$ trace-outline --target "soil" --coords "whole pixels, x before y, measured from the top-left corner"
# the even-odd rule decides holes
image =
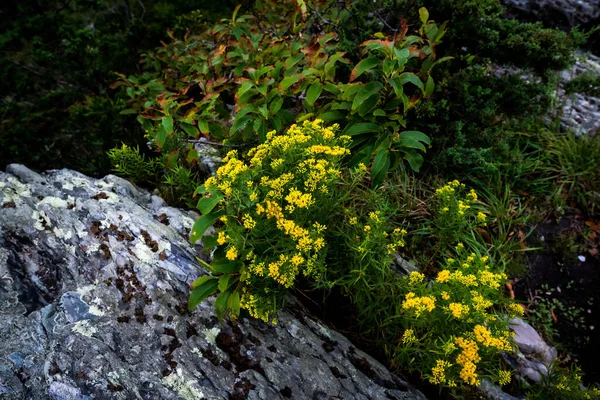
[[[600,296],[600,232],[595,231],[600,227],[595,221],[585,217],[582,212],[575,212],[558,218],[551,217],[536,226],[527,240],[527,245],[531,247],[539,247],[543,249],[527,254],[528,268],[527,276],[517,281],[513,286],[516,298],[528,306],[528,316],[530,320],[547,341],[559,349],[559,359],[565,363],[574,362],[582,368],[584,375],[583,380],[587,383],[600,382]]]

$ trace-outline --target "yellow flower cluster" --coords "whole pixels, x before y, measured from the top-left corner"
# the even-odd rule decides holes
[[[250,230],[254,228],[256,225],[256,221],[249,215],[244,215],[242,218],[244,227]]]
[[[410,329],[406,329],[402,337],[402,343],[406,345],[409,345],[417,341],[417,339],[415,335],[414,330]]]
[[[405,297],[402,307],[407,310],[412,310],[415,312],[415,316],[418,317],[425,311],[432,312],[435,308],[435,302],[436,300],[434,296],[429,296],[417,297],[414,292],[409,292]]]
[[[460,303],[449,303],[448,307],[451,313],[455,318],[460,319],[467,315],[469,312],[469,307]]]
[[[502,386],[506,385],[511,382],[511,371],[506,370],[503,370],[499,371],[499,385]]]
[[[424,275],[420,272],[412,271],[409,277],[409,285],[412,286],[422,283],[424,279]]]
[[[476,372],[476,365],[481,359],[478,353],[479,347],[475,341],[459,337],[455,339],[455,344],[462,350],[456,359],[456,363],[462,367],[460,374],[461,379],[468,384],[477,386],[481,383],[477,378],[478,376]]]
[[[440,385],[446,383],[447,380],[446,375],[446,369],[452,366],[453,364],[443,360],[438,359],[436,362],[436,366],[432,368],[431,374],[432,376],[428,379],[431,383]]]
[[[293,211],[293,207],[295,206],[299,208],[307,208],[312,205],[314,201],[310,193],[303,193],[295,188],[291,188],[289,192],[285,199],[292,207],[289,212]]]
[[[335,156],[342,156],[350,154],[350,150],[339,146],[332,146],[314,145],[307,149],[307,152],[312,155],[319,154],[325,154]]]
[[[516,303],[512,303],[508,306],[508,310],[512,318],[513,317],[522,317],[524,314],[524,309],[520,304]]]
[[[481,325],[476,325],[473,331],[476,340],[480,343],[486,347],[491,347],[500,350],[508,351],[511,350],[511,346],[506,337],[502,337],[498,338],[493,337],[492,332],[487,328]]]
[[[236,247],[235,246],[231,246],[227,251],[226,253],[226,257],[227,259],[232,261],[236,259],[238,256],[238,251]]]
[[[219,245],[222,245],[226,243],[228,239],[230,239],[229,235],[227,235],[224,231],[220,231],[218,234],[218,236],[217,241]]]

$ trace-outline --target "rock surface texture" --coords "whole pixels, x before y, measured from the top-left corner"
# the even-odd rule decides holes
[[[161,199],[112,175],[98,181],[69,170],[52,171],[39,175],[20,165],[12,165],[0,174],[0,399],[233,399],[425,399],[422,395],[363,352],[353,347],[346,338],[313,319],[297,304],[281,314],[277,327],[242,318],[237,324],[216,321],[211,300],[203,303],[193,312],[187,312],[186,303],[189,283],[205,272],[196,261],[196,251],[187,240],[195,216],[167,206]]]
[[[559,73],[559,84],[554,96],[556,105],[547,117],[548,122],[559,118],[561,131],[571,131],[580,136],[587,135],[600,134],[600,98],[581,93],[566,94],[565,85],[573,79],[582,74],[600,75],[600,58],[590,53],[579,53],[575,64],[570,68]],[[499,77],[510,74],[518,75],[522,80],[529,83],[534,82],[540,79],[534,76],[530,71],[526,71],[510,66],[491,65],[490,72]]]
[[[600,0],[504,0],[503,3],[512,11],[521,14],[520,16],[539,21],[543,21],[552,25],[569,28],[575,25],[586,24],[600,17]]]

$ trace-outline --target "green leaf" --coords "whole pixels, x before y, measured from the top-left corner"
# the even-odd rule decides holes
[[[211,275],[205,275],[200,277],[191,284],[191,288],[194,289],[201,285],[210,280],[216,279],[217,278]]]
[[[210,279],[195,288],[191,293],[188,302],[188,309],[191,311],[199,304],[208,297],[217,291],[218,281],[217,279]]]
[[[419,131],[405,131],[400,133],[400,137],[403,138],[409,138],[411,139],[420,141],[425,143],[429,145],[431,144],[431,139],[425,134]]]
[[[221,320],[224,314],[227,310],[228,301],[230,294],[231,296],[231,291],[224,291],[226,292],[221,292],[215,301],[214,306],[215,304],[215,312],[218,319]]]
[[[283,92],[291,86],[298,82],[300,79],[300,75],[293,75],[287,77],[283,79],[279,85],[279,89]]]
[[[377,110],[373,111],[373,116],[387,117],[387,113],[384,110],[380,109],[375,109]]]
[[[173,134],[173,120],[171,116],[163,116],[161,120],[162,125],[164,128],[167,135],[170,135],[172,132]]]
[[[425,89],[425,96],[430,98],[433,93],[435,88],[434,79],[430,76],[428,76]]]
[[[223,274],[219,279],[218,287],[219,291],[223,292],[227,290],[229,286],[229,282],[232,276],[232,275],[227,274]]]
[[[218,192],[210,192],[210,197],[203,196],[198,202],[197,207],[202,214],[207,214],[211,212],[218,203],[219,201],[223,199],[224,195]]]
[[[373,145],[367,145],[359,149],[350,160],[348,163],[349,167],[353,168],[360,163],[367,165],[370,161],[373,149]]]
[[[380,82],[374,81],[375,82],[370,82],[364,85],[360,91],[355,95],[352,105],[351,110],[354,111],[362,104],[364,103],[366,99],[381,91],[384,85]]]
[[[380,186],[384,179],[387,174],[390,164],[389,149],[385,148],[379,151],[376,155],[373,162],[371,169],[371,176],[374,187]]]
[[[220,217],[225,214],[222,210],[217,212],[213,212],[209,214],[203,215],[195,222],[190,235],[190,241],[193,245],[197,241],[203,236],[205,231]]]
[[[401,98],[403,94],[403,85],[399,77],[398,77],[393,78],[388,80],[389,83],[392,87],[397,98]]]
[[[244,82],[243,82],[237,92],[237,97],[238,99],[245,93],[255,85],[252,82],[248,81]]]
[[[330,122],[345,119],[346,117],[346,113],[339,111],[330,111],[319,115],[318,118],[326,122]]]
[[[231,311],[231,315],[235,318],[239,316],[240,308],[240,295],[238,291],[234,291],[229,298],[228,305],[228,306]]]
[[[181,123],[180,125],[183,130],[191,137],[194,138],[198,137],[199,133],[198,128],[190,124],[186,123]]]
[[[240,271],[243,265],[242,261],[236,260],[230,260],[226,258],[222,258],[224,259],[214,260],[210,265],[211,270],[215,273],[222,274],[228,274],[235,273]]]
[[[205,252],[209,250],[218,245],[218,239],[217,235],[208,235],[203,237],[202,242],[203,240],[203,249]]]
[[[325,90],[330,93],[337,96],[338,95],[342,93],[338,86],[332,83],[326,83],[324,87]]]
[[[198,125],[198,127],[203,134],[209,134],[210,130],[209,129],[209,122],[203,119],[197,121]]]
[[[351,136],[369,132],[379,132],[380,126],[376,124],[370,123],[357,123],[352,125],[348,125],[343,134]]]
[[[405,155],[404,158],[408,161],[411,168],[413,170],[418,173],[422,165],[424,160],[420,153],[416,151],[408,149],[404,151]]]
[[[378,104],[381,97],[380,94],[376,93],[364,100],[360,105],[357,110],[358,114],[362,117],[364,117],[370,112],[377,107],[377,103]]]
[[[270,104],[270,115],[275,115],[281,108],[284,102],[284,98],[279,96],[274,98],[272,102]]]
[[[313,82],[310,86],[307,91],[306,98],[307,103],[311,106],[313,106],[316,100],[317,100],[321,93],[323,89],[323,85],[319,82]]]
[[[165,130],[163,125],[160,125],[156,134],[156,140],[159,147],[160,148],[162,148],[166,142],[167,134]]]
[[[428,10],[424,7],[422,7],[419,9],[419,13],[420,19],[422,23],[423,24],[427,23],[427,22],[429,19],[429,14]]]
[[[376,57],[368,57],[368,58],[361,60],[354,68],[351,73],[350,82],[354,81],[356,79],[365,72],[374,68],[380,64],[381,60]]]
[[[413,73],[405,72],[407,73],[402,73],[399,77],[399,82],[403,85],[408,82],[412,83],[416,86],[422,91],[424,90],[424,86],[422,81],[414,74]]]
[[[293,56],[292,56],[285,60],[284,65],[285,68],[288,69],[292,67],[298,63],[304,56],[304,54],[303,53],[299,53]]]

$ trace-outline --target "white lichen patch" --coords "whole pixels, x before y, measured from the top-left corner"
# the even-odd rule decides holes
[[[101,202],[104,202],[112,204],[115,204],[119,202],[120,200],[119,196],[117,194],[108,191],[104,192],[102,192],[106,194],[107,198],[101,198],[97,201]]]
[[[74,177],[72,178],[71,179],[71,189],[67,189],[68,190],[72,190],[73,186],[82,187],[90,187],[89,183],[90,182],[86,179]],[[65,188],[66,190],[65,185],[70,183],[66,182],[64,183],[63,184],[63,188]]]
[[[214,327],[210,329],[205,329],[202,331],[204,335],[207,342],[215,346],[216,346],[216,338],[220,332],[220,330],[218,327]]]
[[[107,375],[113,382],[118,381],[119,381],[120,377],[120,375],[115,371],[110,371]]]
[[[64,240],[68,240],[71,239],[72,236],[72,232],[69,230],[63,230],[59,228],[54,228],[53,231],[55,235],[59,238]]]
[[[186,381],[183,377],[182,370],[178,368],[176,373],[172,373],[161,380],[164,386],[168,387],[176,392],[185,400],[193,400],[202,399],[206,398],[203,392],[202,392],[193,386],[194,381]]]
[[[51,222],[49,218],[45,213],[44,211],[33,211],[32,216],[33,220],[35,221],[33,227],[38,230],[43,231],[45,228],[45,226],[51,227]]]
[[[29,185],[21,183],[20,181],[13,177],[8,177],[8,181],[12,184],[16,193],[19,197],[31,197],[31,193],[29,189]]]
[[[37,204],[40,205],[47,204],[55,208],[65,208],[69,205],[67,201],[56,197],[49,196],[44,198]]]
[[[88,247],[87,246],[86,254],[90,255],[91,254],[96,252],[99,250],[100,244],[98,243],[90,243]]]
[[[103,180],[97,180],[94,182],[94,186],[104,189],[109,189],[113,187],[114,187],[114,183],[110,182],[108,182],[108,183]]]
[[[88,236],[88,234],[85,225],[79,220],[75,222],[75,227],[77,236],[80,238],[84,238]]]
[[[159,261],[159,255],[164,251],[171,252],[171,242],[166,242],[158,241],[158,250],[155,252],[147,245],[142,237],[138,235],[135,247],[134,252],[137,258],[142,262],[149,264],[153,264]]]
[[[91,314],[98,316],[103,316],[106,314],[100,308],[95,305],[90,305],[89,308],[88,312]]]
[[[74,185],[70,182],[64,182],[62,183],[62,187],[65,191],[66,190],[72,191],[74,187]]]
[[[203,358],[203,355],[200,349],[196,347],[192,348],[191,352],[192,354],[196,354],[198,357]]]
[[[72,331],[80,334],[84,336],[90,337],[94,334],[98,332],[97,328],[93,326],[91,326],[88,320],[81,320],[83,321],[78,321],[72,329]]]
[[[0,188],[2,188],[6,186],[6,183],[5,182],[1,182],[0,180]]]

